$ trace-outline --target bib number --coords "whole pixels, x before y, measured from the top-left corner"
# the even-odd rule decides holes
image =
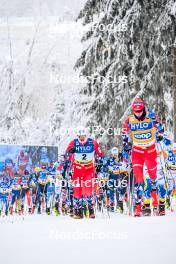
[[[86,154],[82,154],[82,160],[86,160],[87,156]]]

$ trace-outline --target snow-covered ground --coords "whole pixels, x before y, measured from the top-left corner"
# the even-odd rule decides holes
[[[23,217],[0,219],[0,245],[1,251],[0,255],[3,264],[20,263],[31,263],[59,263],[63,264],[68,263],[147,263],[152,263],[174,263],[175,255],[176,223],[176,212],[168,214],[164,217],[149,217],[135,218],[112,213],[109,219],[107,214],[100,215],[95,219],[74,220],[68,216],[59,216],[61,217],[39,215]]]

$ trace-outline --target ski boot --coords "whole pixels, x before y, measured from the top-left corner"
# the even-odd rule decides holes
[[[110,199],[111,198],[107,197],[106,202],[106,207],[108,214],[110,211]]]
[[[13,206],[11,205],[9,209],[10,215],[13,215]]]
[[[21,207],[18,211],[18,214],[21,215],[22,215],[22,212]]]
[[[47,207],[46,210],[47,215],[50,215],[51,214],[50,209],[50,207]]]
[[[103,203],[103,198],[101,194],[98,198],[97,207],[98,211],[101,212],[102,211]]]
[[[110,204],[110,212],[115,212],[115,210],[114,203],[112,201]]]
[[[159,214],[158,210],[158,206],[154,206],[156,207],[153,207],[153,214],[154,216],[158,216],[158,212]]]
[[[20,215],[21,213],[21,204],[19,200],[17,200],[16,203],[15,209],[15,213]]]
[[[152,201],[153,209],[153,215],[157,216],[158,214],[158,198],[156,189],[153,189],[151,192]]]
[[[89,215],[89,211],[86,204],[85,206],[84,204],[83,209],[84,215],[87,219]]]
[[[35,210],[35,206],[33,206],[32,209],[32,214],[34,214]]]
[[[159,216],[164,216],[165,214],[165,203],[164,202],[160,202],[159,205]]]
[[[118,201],[117,204],[117,208],[118,212],[122,214],[124,210],[123,205],[123,201]]]
[[[89,218],[94,219],[95,217],[94,209],[93,206],[89,206],[88,208],[89,214]]]
[[[145,216],[151,216],[151,211],[150,204],[144,204],[142,208],[142,215]]]
[[[102,203],[98,198],[97,208],[100,213],[102,210]]]
[[[74,211],[73,206],[70,206],[69,213],[70,217],[73,217],[74,215]]]
[[[170,196],[167,196],[166,201],[166,208],[169,209],[170,209],[171,204],[170,200]]]
[[[62,209],[61,210],[63,215],[67,215],[68,214],[68,210],[66,209],[68,209],[66,203],[64,201],[62,204]]]
[[[29,208],[28,211],[29,214],[32,214],[32,208]]]
[[[21,205],[21,215],[24,215],[24,205]]]
[[[110,198],[108,196],[106,199],[105,206],[108,210],[110,207]]]
[[[54,211],[57,217],[58,216],[60,215],[59,207],[59,203],[57,202],[56,202],[54,207]]]
[[[137,217],[141,217],[142,213],[141,206],[141,204],[136,204],[134,210],[134,216]]]
[[[59,208],[54,207],[54,211],[56,216],[59,216],[60,214],[60,213],[58,209]]]
[[[75,209],[74,212],[74,219],[83,219],[83,212],[82,208],[78,209]]]
[[[41,214],[41,206],[39,206],[38,209],[38,214]]]

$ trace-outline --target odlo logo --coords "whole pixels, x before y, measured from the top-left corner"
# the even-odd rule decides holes
[[[136,134],[133,136],[137,139],[147,139],[151,138],[151,134],[149,131],[148,133]]]

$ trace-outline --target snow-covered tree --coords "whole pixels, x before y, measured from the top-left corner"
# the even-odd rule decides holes
[[[1,27],[0,38],[3,40],[1,44],[0,75],[0,142],[9,143],[43,145],[59,145],[59,151],[62,153],[70,139],[67,134],[60,134],[60,128],[66,131],[69,127],[78,126],[77,111],[73,111],[75,108],[75,101],[79,100],[78,91],[78,85],[72,81],[75,77],[75,73],[73,69],[75,61],[78,57],[82,45],[78,36],[77,25],[75,21],[68,21],[68,16],[62,16],[60,21],[59,17],[31,18],[1,18]]]
[[[172,50],[175,43],[175,33],[176,23],[175,6],[173,0],[164,0],[160,1],[154,0],[108,0],[100,1],[88,0],[78,17],[84,25],[90,27],[81,40],[87,45],[85,49],[78,60],[75,67],[79,69],[81,75],[85,76],[89,81],[80,92],[88,97],[88,103],[85,108],[86,113],[89,117],[87,125],[99,125],[105,128],[110,127],[115,128],[121,126],[121,123],[129,112],[130,106],[134,98],[139,97],[145,99],[147,106],[154,109],[160,114],[161,118],[168,126],[172,124],[172,101],[171,92],[173,80],[173,74],[172,60],[173,62]],[[113,136],[109,136],[105,133],[102,138],[106,145],[112,145],[118,140]]]

